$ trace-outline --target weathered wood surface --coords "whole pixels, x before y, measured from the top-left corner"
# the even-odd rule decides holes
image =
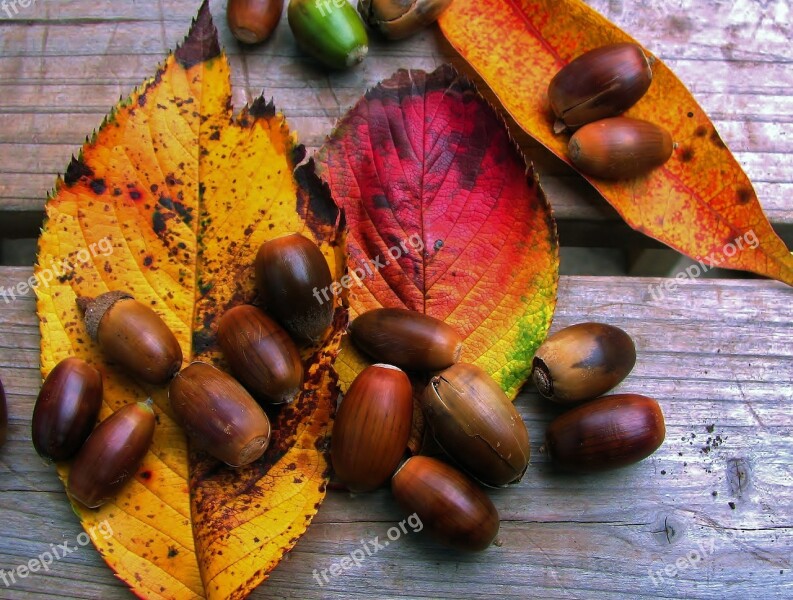
[[[793,475],[793,410],[793,291],[780,283],[757,281],[689,281],[662,299],[654,299],[649,287],[664,282],[659,279],[563,277],[554,329],[584,320],[601,320],[621,326],[634,337],[639,351],[637,368],[619,389],[658,397],[666,417],[668,437],[655,456],[631,468],[595,476],[562,476],[554,473],[540,450],[544,427],[555,412],[532,391],[523,392],[516,402],[530,429],[533,459],[529,472],[519,485],[490,494],[502,515],[500,545],[478,555],[462,555],[443,549],[420,534],[409,533],[320,588],[313,576],[361,547],[361,540],[386,539],[388,530],[404,518],[387,491],[355,496],[332,491],[305,536],[252,597],[259,598],[638,598],[789,598],[793,596]],[[0,452],[0,568],[10,569],[67,540],[73,548],[81,530],[52,467],[43,464],[31,446],[29,431],[32,408],[40,383],[38,367],[39,335],[32,297],[0,305],[0,376],[6,385],[10,404],[10,441]],[[0,584],[0,598],[126,598],[130,596],[89,545],[10,587]],[[10,286],[29,277],[30,268],[0,268],[0,286]],[[671,577],[662,570],[678,561],[688,566]]]
[[[154,72],[155,65],[182,39],[199,2],[179,0],[115,2],[109,0],[38,0],[10,17],[0,8],[0,211],[14,216],[0,219],[0,234],[18,237],[36,237],[46,194],[77,148],[113,105]],[[668,63],[695,94],[751,178],[768,216],[789,244],[793,244],[793,211],[789,199],[793,191],[793,93],[793,31],[788,0],[669,0],[649,3],[618,0],[589,0],[589,4],[620,25]],[[445,61],[461,62],[434,29],[398,44],[372,39],[371,55],[364,65],[348,73],[326,73],[299,52],[284,19],[271,43],[242,52],[225,27],[224,2],[213,2],[213,12],[233,65],[234,102],[238,108],[264,90],[284,113],[309,149],[318,147],[335,122],[368,88],[401,67],[432,69]],[[633,232],[617,218],[616,213],[562,162],[518,134],[529,158],[536,163],[544,186],[554,205],[563,245],[654,245],[650,239]]]
[[[667,416],[667,441],[654,457],[630,469],[598,476],[566,477],[554,474],[539,449],[544,427],[555,412],[529,391],[516,401],[532,433],[533,466],[521,485],[491,494],[502,515],[501,545],[477,556],[464,556],[440,548],[423,535],[410,533],[320,588],[313,576],[361,547],[361,540],[386,539],[388,530],[404,517],[386,491],[355,497],[332,491],[308,532],[254,598],[610,598],[614,597],[793,598],[793,482],[791,475],[793,412],[793,292],[780,284],[756,281],[696,281],[659,300],[648,289],[662,280],[563,278],[554,329],[589,318],[620,324],[635,337],[640,351],[638,367],[621,388],[658,397]],[[0,235],[36,236],[46,193],[83,140],[116,101],[153,73],[156,64],[184,35],[199,1],[37,0],[12,18],[0,11]],[[793,59],[791,11],[789,0],[668,0],[649,3],[620,0],[588,0],[590,4],[631,33],[669,64],[698,98],[753,181],[769,217],[788,240],[793,239]],[[30,415],[39,386],[38,356],[39,338],[32,297],[0,305],[0,375],[8,392],[11,417],[10,441],[0,452],[0,569],[11,569],[66,541],[74,549],[81,530],[52,467],[39,461],[29,440]],[[224,2],[213,2],[213,11],[233,65],[234,102],[239,107],[264,90],[284,112],[304,143],[316,149],[337,118],[368,88],[400,67],[431,69],[456,56],[433,30],[396,45],[373,40],[372,55],[359,70],[328,75],[299,53],[284,22],[271,43],[242,53],[223,24]],[[562,163],[524,138],[520,140],[538,169],[559,221],[563,245],[648,243],[617,220],[614,212]],[[127,598],[131,596],[89,545],[8,587],[0,577],[0,598]],[[0,268],[0,286],[12,286],[30,276],[30,269]],[[689,556],[695,563],[671,576],[662,571]]]

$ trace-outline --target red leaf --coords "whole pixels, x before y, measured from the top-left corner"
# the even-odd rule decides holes
[[[465,339],[462,360],[483,366],[513,398],[528,376],[533,352],[545,336],[554,310],[558,272],[558,251],[555,224],[538,182],[511,140],[502,121],[467,80],[447,65],[431,73],[401,70],[372,90],[345,116],[318,155],[318,172],[328,183],[337,202],[345,209],[349,228],[348,247],[350,268],[362,275],[360,286],[354,278],[349,284],[352,315],[378,307],[405,307],[431,315],[452,325]],[[342,381],[348,384],[365,364],[348,343],[336,364]]]

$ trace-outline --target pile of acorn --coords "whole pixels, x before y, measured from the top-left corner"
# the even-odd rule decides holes
[[[277,405],[293,401],[303,385],[303,364],[295,341],[312,343],[320,339],[333,320],[333,306],[316,302],[312,295],[313,288],[330,286],[332,279],[328,265],[317,244],[297,233],[265,242],[257,253],[255,267],[257,290],[268,312],[251,305],[239,305],[222,314],[217,329],[217,341],[229,366],[239,380],[209,364],[196,361],[180,371],[184,359],[177,339],[158,314],[125,292],[111,291],[94,299],[78,298],[87,330],[108,361],[147,385],[169,385],[169,403],[178,421],[195,446],[233,467],[247,465],[262,456],[270,441],[271,427],[262,405]],[[81,358],[69,357],[58,363],[45,380],[35,405],[32,422],[32,441],[38,453],[48,461],[72,461],[67,487],[72,498],[93,509],[115,496],[127,481],[135,474],[153,441],[155,418],[150,401],[124,406],[94,428],[102,402],[103,384],[100,372]]]
[[[643,120],[619,116],[642,98],[649,88],[653,75],[650,61],[640,47],[631,43],[619,43],[594,49],[578,57],[559,71],[551,81],[548,90],[549,103],[558,120],[553,131],[576,130],[569,141],[568,154],[573,164],[585,174],[604,179],[628,179],[642,175],[663,164],[670,158],[674,146],[670,133],[656,124]]]
[[[494,541],[500,525],[496,508],[477,483],[498,488],[521,480],[530,460],[529,436],[521,416],[496,382],[478,366],[459,362],[463,340],[451,326],[424,314],[397,308],[381,308],[361,314],[350,324],[349,333],[356,347],[380,363],[367,367],[353,380],[338,409],[331,437],[330,453],[335,476],[352,492],[372,491],[390,480],[393,494],[406,511],[414,512],[439,540],[457,549],[484,550]],[[297,344],[321,339],[333,319],[333,305],[316,301],[312,291],[331,285],[331,274],[323,254],[313,241],[294,233],[262,244],[255,261],[256,286],[266,311],[254,305],[237,305],[224,313],[217,324],[217,341],[235,378],[205,362],[193,362],[180,372],[183,356],[176,338],[156,312],[124,292],[112,291],[93,299],[78,298],[88,332],[108,360],[151,386],[169,384],[169,401],[177,420],[195,446],[235,468],[256,461],[267,449],[272,428],[263,407],[293,402],[303,385],[303,366]],[[46,378],[34,408],[31,438],[40,456],[57,462],[73,459],[67,486],[70,496],[90,508],[109,501],[137,471],[152,442],[156,422],[150,401],[125,406],[94,427],[102,401],[103,383],[98,369],[72,356],[60,362]],[[555,465],[567,470],[590,471],[626,465],[645,458],[663,442],[665,423],[656,401],[637,395],[617,395],[598,399],[561,415],[548,426],[545,446]],[[542,394],[566,405],[593,398],[617,385],[632,369],[636,356],[632,339],[619,328],[587,322],[565,329],[548,338],[534,358],[533,378]],[[419,401],[434,441],[457,467],[433,457],[417,455],[404,459],[413,422],[413,386],[405,371],[430,377]]]
[[[463,342],[451,326],[425,315],[407,310],[383,308],[367,312],[352,321],[349,332],[354,343],[370,357],[385,362],[368,367],[353,381],[337,413],[331,443],[331,457],[336,477],[355,493],[376,489],[391,479],[392,492],[404,509],[418,515],[429,532],[446,545],[463,550],[483,550],[492,544],[500,528],[497,509],[476,482],[489,487],[502,487],[520,480],[529,465],[529,435],[520,415],[496,382],[478,366],[458,362]],[[660,446],[666,433],[663,416],[656,400],[636,394],[620,394],[596,399],[559,416],[547,427],[545,448],[555,466],[566,471],[591,472],[624,466],[646,458]],[[619,384],[635,366],[636,354],[632,340],[622,329],[599,323],[585,323],[565,328],[547,339],[534,356],[532,377],[542,395],[567,406],[595,398]],[[417,374],[434,373],[420,397],[420,406],[435,442],[460,470],[434,457],[415,455],[402,462],[411,428],[413,403],[411,381],[400,367]]]
[[[368,53],[368,38],[364,22],[387,38],[393,40],[408,37],[436,20],[450,4],[451,0],[358,0],[358,13],[347,0],[289,0],[287,12],[288,23],[300,47],[324,65],[336,69],[346,69],[362,62]],[[227,7],[227,20],[233,35],[240,41],[247,44],[261,43],[271,36],[281,18],[284,0],[229,0]]]

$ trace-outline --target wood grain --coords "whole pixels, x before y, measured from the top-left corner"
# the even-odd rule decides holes
[[[0,219],[0,234],[12,237],[36,237],[46,195],[71,156],[117,100],[152,75],[156,64],[183,38],[198,3],[171,0],[143,0],[133,3],[78,0],[39,0],[10,18],[0,11],[0,211],[13,218]],[[635,36],[669,64],[695,94],[755,184],[760,199],[772,223],[788,245],[793,245],[793,210],[788,200],[793,189],[793,53],[789,41],[793,36],[786,0],[744,0],[734,3],[723,0],[677,0],[638,5],[617,0],[589,0],[589,4]],[[432,69],[447,60],[466,68],[434,28],[408,40],[390,44],[373,35],[371,55],[364,65],[347,73],[327,73],[298,51],[284,18],[270,43],[242,51],[225,26],[225,2],[213,3],[213,11],[233,66],[234,104],[239,107],[262,92],[272,97],[309,149],[319,147],[335,122],[366,90],[401,67]],[[652,240],[629,229],[596,193],[568,167],[513,128],[529,159],[535,162],[557,217],[562,245],[657,246]]]
[[[544,426],[556,413],[527,389],[516,402],[532,433],[532,467],[520,485],[491,493],[502,515],[501,545],[473,557],[449,552],[419,533],[406,534],[358,566],[319,586],[314,577],[376,537],[383,543],[390,528],[404,518],[386,491],[356,496],[332,491],[306,535],[253,597],[258,598],[781,598],[793,597],[793,480],[790,466],[793,455],[793,345],[793,295],[784,285],[760,281],[688,281],[662,298],[655,287],[665,280],[563,277],[554,329],[582,320],[601,320],[621,326],[633,336],[640,351],[637,367],[619,389],[658,397],[667,418],[667,440],[655,456],[633,467],[599,476],[573,477],[554,474],[541,450]],[[183,36],[199,2],[179,0],[37,0],[14,16],[0,11],[0,236],[37,236],[45,198],[59,172],[116,101],[140,84]],[[788,0],[665,0],[648,4],[621,0],[588,0],[589,4],[632,34],[664,60],[690,88],[750,176],[769,217],[788,244],[793,246],[793,31]],[[79,527],[53,469],[37,458],[30,441],[30,415],[40,385],[38,324],[32,297],[7,303],[0,300],[0,375],[8,393],[11,422],[8,444],[0,450],[0,569],[10,570],[65,542],[74,551],[48,568],[6,586],[0,577],[0,599],[131,598],[91,546],[78,546]],[[374,38],[370,57],[361,68],[345,73],[324,73],[298,50],[284,21],[269,44],[242,52],[225,28],[225,2],[215,2],[212,9],[233,65],[234,104],[240,106],[262,92],[274,99],[304,143],[314,150],[337,120],[366,89],[401,67],[432,69],[444,61],[460,62],[434,29],[395,45]],[[572,170],[526,138],[516,135],[529,158],[535,162],[558,220],[563,245],[653,245],[647,238],[630,231]],[[0,268],[0,287],[27,280],[30,268]],[[670,577],[676,561],[689,566]]]
[[[789,468],[793,454],[793,345],[793,294],[788,287],[773,282],[730,280],[686,281],[662,299],[651,287],[665,283],[662,279],[575,277],[562,279],[554,329],[585,320],[602,320],[622,327],[634,337],[639,351],[637,368],[617,390],[647,394],[659,399],[667,421],[667,440],[654,456],[636,466],[595,476],[555,475],[541,449],[544,426],[557,413],[529,389],[516,400],[532,436],[532,465],[520,485],[490,493],[502,516],[500,545],[478,555],[457,554],[440,547],[420,533],[405,534],[356,567],[324,582],[321,573],[361,546],[361,541],[387,540],[389,529],[405,518],[385,490],[356,496],[332,491],[306,535],[252,597],[257,598],[645,598],[785,598],[793,595],[793,479]],[[8,392],[11,421],[8,444],[0,452],[0,568],[10,569],[67,540],[73,548],[81,530],[52,467],[39,460],[30,442],[30,417],[40,382],[38,367],[38,325],[32,297],[0,304],[0,375]],[[50,567],[6,587],[0,579],[0,598],[130,598],[92,547],[86,545]],[[0,267],[0,286],[7,287],[28,278],[31,269]],[[671,577],[662,570],[687,556],[695,563]]]

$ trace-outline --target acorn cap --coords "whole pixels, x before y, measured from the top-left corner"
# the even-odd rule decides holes
[[[359,0],[358,10],[366,23],[371,27],[378,30],[390,39],[402,39],[414,34],[437,20],[450,4],[452,0]]]
[[[110,308],[118,301],[124,299],[134,299],[134,296],[126,292],[118,291],[112,291],[100,295],[94,299],[89,297],[79,297],[77,300],[78,307],[84,316],[85,324],[92,341],[97,342],[99,325],[106,312]]]

